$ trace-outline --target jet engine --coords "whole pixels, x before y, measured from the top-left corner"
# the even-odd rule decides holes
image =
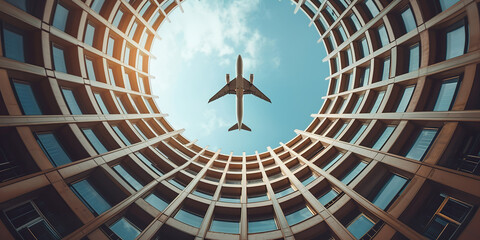
[[[228,84],[230,80],[229,74],[226,74],[226,83]]]
[[[254,78],[254,74],[250,74],[250,83],[253,84]]]

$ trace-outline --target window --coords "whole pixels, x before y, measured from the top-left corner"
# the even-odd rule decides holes
[[[339,106],[334,113],[338,114],[338,113],[342,112],[344,107],[345,107],[345,101],[346,103],[345,99],[341,98],[339,98],[338,103],[339,101]]]
[[[163,172],[159,169],[157,167],[152,161],[145,157],[142,153],[138,152],[137,151],[136,155],[139,159],[153,171],[160,176],[164,175],[163,174]]]
[[[352,13],[349,17],[352,23],[353,23],[353,26],[356,32],[357,31],[361,28],[361,25],[358,19],[354,13]]]
[[[368,55],[369,55],[369,50],[367,41],[365,37],[360,40],[360,46],[359,44],[360,50],[360,58],[362,58]]]
[[[53,227],[40,211],[36,204],[34,202],[28,201],[28,202],[9,210],[4,211],[7,218],[12,225],[16,232],[24,239],[47,239],[58,240],[62,238],[60,236]]]
[[[358,98],[352,111],[352,114],[358,113],[357,112],[363,100],[364,95],[360,95]]]
[[[405,112],[407,108],[414,91],[415,87],[415,85],[410,85],[412,86],[407,86],[403,91],[402,97],[401,98],[395,111],[396,112]]]
[[[338,33],[340,37],[340,41],[341,40],[339,44],[344,42],[347,38],[346,34],[342,26],[340,25],[337,29]]]
[[[348,90],[355,88],[353,87],[354,85],[354,81],[352,81],[352,75],[350,74],[345,74],[345,83],[346,81],[345,85],[347,91]]]
[[[22,62],[26,62],[25,53],[24,36],[22,32],[15,28],[7,24],[3,24],[3,37],[2,41],[3,45],[3,52],[5,57]]]
[[[473,207],[471,205],[442,193],[443,194],[436,195],[431,201],[427,203],[422,212],[420,213],[418,218],[423,221],[420,227],[422,227],[421,232],[425,236],[430,239],[456,239],[456,237],[460,232],[461,227],[467,222],[468,217],[472,211]]]
[[[71,114],[75,115],[79,115],[83,114],[75,98],[75,96],[72,90],[70,89],[65,88],[61,88],[64,98],[71,113]]]
[[[139,77],[139,83],[138,81],[139,91],[142,93],[146,93],[145,90],[145,83],[146,79],[142,77]]]
[[[326,205],[330,203],[333,199],[339,195],[339,193],[333,189],[332,189],[326,193],[320,197],[319,196],[318,200],[321,204],[325,206]]]
[[[356,239],[359,239],[369,231],[375,224],[375,222],[362,213],[363,214],[358,215],[347,227],[347,231],[348,229]]]
[[[181,183],[177,181],[174,179],[169,179],[168,182],[178,188],[182,190],[186,187]]]
[[[393,201],[395,199],[400,195],[406,184],[408,180],[406,178],[393,174],[392,174],[375,195],[371,201],[372,203],[378,207],[383,210],[386,210]]]
[[[62,72],[67,73],[67,69],[65,61],[64,50],[56,45],[54,44],[52,44],[52,53],[53,57],[54,65],[55,70],[58,71]]]
[[[113,57],[114,50],[115,40],[114,38],[110,37],[109,36],[107,48],[107,53],[108,55]]]
[[[139,15],[143,16],[151,4],[150,0],[149,2],[148,0],[144,5],[139,12]]]
[[[120,106],[123,113],[126,114],[128,113],[124,106],[122,101],[120,97],[118,96],[116,96],[118,102]]]
[[[68,17],[69,15],[69,10],[61,4],[57,3],[53,20],[52,25],[60,30],[65,31]]]
[[[365,7],[366,5],[367,10],[370,15],[371,19],[372,18],[379,14],[379,12],[378,8],[375,4],[373,0],[365,0],[364,3]]]
[[[210,231],[226,233],[237,234],[239,233],[239,227],[240,225],[238,220],[224,219],[215,217],[212,221],[210,227]]]
[[[86,68],[89,80],[96,81],[95,70],[94,64],[92,60],[88,58],[85,58]]]
[[[36,13],[37,1],[35,0],[5,0],[5,2],[9,3],[18,8],[30,14],[34,15],[39,15],[34,13]],[[37,17],[39,16],[35,16]]]
[[[353,61],[351,49],[350,48],[346,50],[345,53],[347,62],[347,66],[351,65]]]
[[[109,75],[110,83],[115,86],[117,85],[115,81],[114,72],[113,74],[113,69],[109,67],[108,70]]]
[[[372,149],[379,150],[380,150],[389,138],[395,129],[395,126],[387,126],[379,137],[376,141],[372,147]]]
[[[248,202],[252,203],[254,202],[258,202],[265,201],[269,200],[268,196],[265,194],[259,194],[255,195],[248,195]]]
[[[106,106],[103,101],[102,97],[100,93],[94,93],[95,98],[103,114],[109,114],[109,112]]]
[[[146,141],[148,138],[138,126],[137,124],[133,124],[134,127],[137,131],[142,137],[142,139],[143,137]]]
[[[358,130],[355,134],[351,139],[349,142],[349,143],[354,144],[359,138],[363,133],[367,127],[369,125],[365,124],[362,124]]]
[[[327,14],[327,16],[331,19],[329,20],[335,21],[337,19],[337,15],[336,14],[330,7],[330,6],[327,5],[325,8],[325,10]]]
[[[125,88],[131,90],[131,86],[129,76],[127,73],[124,74]]]
[[[367,166],[367,163],[362,161],[361,161],[354,167],[342,178],[341,182],[347,185],[358,175],[359,175],[362,170]]]
[[[183,209],[184,208],[180,209],[174,217],[176,219],[187,224],[198,228],[200,227],[203,220],[203,217],[200,216],[189,211],[185,210]]]
[[[47,157],[54,166],[59,166],[67,164],[72,162],[72,160],[65,150],[65,149],[60,143],[60,142],[54,133],[50,132],[45,133],[35,133],[36,138],[37,142]]]
[[[130,30],[128,37],[133,39],[135,33],[138,25],[137,22],[134,22],[131,29]]]
[[[118,28],[121,20],[123,16],[124,12],[120,9],[119,9],[115,16],[115,17],[112,23],[113,25],[114,26]]]
[[[288,186],[288,187],[279,191],[275,193],[275,197],[278,198],[280,198],[289,194],[295,191],[291,186]]]
[[[157,11],[153,17],[149,20],[149,24],[152,25],[154,24],[160,15],[159,11]]]
[[[445,48],[446,46],[445,55],[445,60],[446,60],[462,55],[467,52],[468,48],[468,28],[465,20],[462,20],[450,26],[446,34],[445,41]]]
[[[337,139],[338,137],[343,131],[347,126],[348,124],[346,121],[336,133],[333,138],[333,139]]]
[[[427,151],[430,147],[435,138],[438,131],[438,129],[434,128],[424,128],[419,134],[405,155],[406,158],[408,158],[416,160],[422,160]]]
[[[233,196],[221,195],[219,201],[233,203],[240,203],[240,197],[238,196]]]
[[[409,47],[409,55],[408,72],[412,72],[413,71],[418,70],[418,69],[420,65],[420,44],[418,43],[415,44]]]
[[[370,112],[371,113],[376,113],[378,110],[383,99],[385,92],[386,91],[381,91],[383,92],[379,92],[376,99],[374,104]]]
[[[383,47],[389,44],[389,40],[387,32],[384,25],[381,25],[381,26],[377,28],[377,32],[379,40],[379,41],[381,45],[380,47]]]
[[[249,217],[248,224],[248,233],[255,233],[271,231],[278,229],[275,221],[273,218],[261,219],[250,219]]]
[[[141,230],[129,221],[124,217],[123,217],[108,227],[117,235],[117,236],[124,240],[133,240],[140,234]],[[95,0],[98,1],[100,0]]]
[[[89,180],[85,179],[71,185],[71,187],[74,192],[82,201],[89,209],[89,210],[98,215],[99,215],[111,208],[111,206],[105,199],[94,187]]]
[[[163,10],[166,10],[173,2],[174,4],[174,0],[167,0],[163,2],[161,6]]]
[[[156,194],[154,193],[152,193],[146,197],[145,200],[148,203],[160,211],[163,211],[169,204],[169,202],[164,199],[160,197]]]
[[[382,81],[384,80],[388,80],[390,76],[390,57],[388,57],[383,60],[383,63],[381,79]]]
[[[288,224],[291,226],[303,221],[313,216],[313,214],[311,210],[306,206],[305,207],[298,210],[294,212],[290,213],[286,215],[285,216],[286,219]]]
[[[42,112],[36,98],[31,85],[28,83],[16,81],[12,81],[15,92],[15,93],[17,100],[20,104],[23,114],[28,115],[42,115]]]
[[[122,141],[124,143],[128,146],[129,145],[131,145],[131,143],[128,139],[123,133],[118,126],[112,126],[113,129]]]
[[[308,177],[301,181],[304,186],[306,186],[312,182],[316,179],[316,176],[314,174],[310,174]]]
[[[143,184],[139,182],[136,178],[132,176],[130,172],[125,169],[122,165],[118,164],[119,165],[115,165],[113,168],[120,176],[123,179],[134,189],[137,191],[143,188]]]
[[[441,11],[443,11],[449,8],[458,2],[460,0],[438,0],[438,3],[440,6]]]
[[[197,189],[193,191],[192,194],[193,194],[200,197],[211,200],[213,199],[213,196],[211,194],[201,190]]]
[[[94,42],[95,27],[89,23],[87,23],[84,39],[84,42],[89,45],[92,46],[93,46]]]
[[[338,161],[343,155],[341,154],[337,154],[332,160],[327,163],[329,164],[327,164],[321,168],[325,171],[326,171]]]
[[[433,111],[446,111],[450,110],[454,102],[458,88],[460,78],[459,76],[449,79],[443,81],[440,87],[437,98],[435,104],[433,108]]]
[[[101,10],[105,0],[93,0],[93,3],[91,5],[91,9],[98,13],[100,13]]]
[[[84,134],[91,144],[99,154],[102,154],[108,152],[108,151],[102,143],[95,134],[92,129],[84,128],[82,130]]]
[[[412,11],[410,7],[408,7],[400,13],[400,15],[403,21],[405,33],[409,32],[417,28],[416,22]]]
[[[361,77],[360,78],[360,82],[361,86],[360,87],[368,85],[370,73],[370,67],[366,67],[362,73]]]

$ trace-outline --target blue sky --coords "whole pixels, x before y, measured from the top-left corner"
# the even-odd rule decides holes
[[[325,56],[324,43],[316,43],[320,36],[313,26],[309,27],[309,20],[303,12],[293,13],[295,6],[286,0],[280,1],[276,0],[226,1],[213,0],[206,1],[188,0],[182,4],[184,14],[177,8],[169,16],[171,23],[164,21],[158,32],[162,39],[154,42],[152,53],[157,57],[150,62],[150,72],[156,78],[152,80],[152,92],[159,97],[156,101],[162,112],[170,114],[166,119],[176,129],[185,128],[184,136],[191,140],[198,139],[197,144],[203,147],[208,145],[210,150],[216,151],[220,148],[222,153],[228,154],[233,151],[235,155],[252,154],[256,151],[265,152],[267,146],[276,147],[282,142],[287,142],[295,136],[294,129],[305,129],[312,120],[310,114],[317,113],[323,102],[322,96],[326,96],[328,69],[328,64],[321,61]],[[241,131],[227,131],[236,122],[235,95],[227,95],[209,104],[207,100],[225,85],[225,74],[229,73],[232,79],[236,72],[235,64],[238,54],[242,55],[244,66],[244,77],[248,79],[250,72],[255,75],[254,85],[272,100],[271,104],[251,95],[245,95],[243,123],[251,128],[253,132]]]

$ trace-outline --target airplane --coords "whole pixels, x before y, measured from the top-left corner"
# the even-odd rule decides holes
[[[237,123],[234,124],[228,131],[244,129],[242,130],[252,131],[249,127],[242,123],[243,113],[243,94],[252,94],[266,101],[271,103],[270,99],[258,89],[253,85],[254,74],[250,74],[250,81],[249,81],[242,77],[243,71],[243,63],[241,55],[238,55],[236,66],[236,78],[230,81],[230,75],[226,73],[226,80],[227,84],[214,95],[208,102],[209,103],[228,94],[236,94]]]

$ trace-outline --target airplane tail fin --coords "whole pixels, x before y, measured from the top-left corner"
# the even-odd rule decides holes
[[[237,123],[235,124],[230,128],[229,127],[228,131],[236,130],[238,129],[238,125]],[[242,124],[241,129],[249,131],[251,131],[251,129],[247,126],[244,124]]]

